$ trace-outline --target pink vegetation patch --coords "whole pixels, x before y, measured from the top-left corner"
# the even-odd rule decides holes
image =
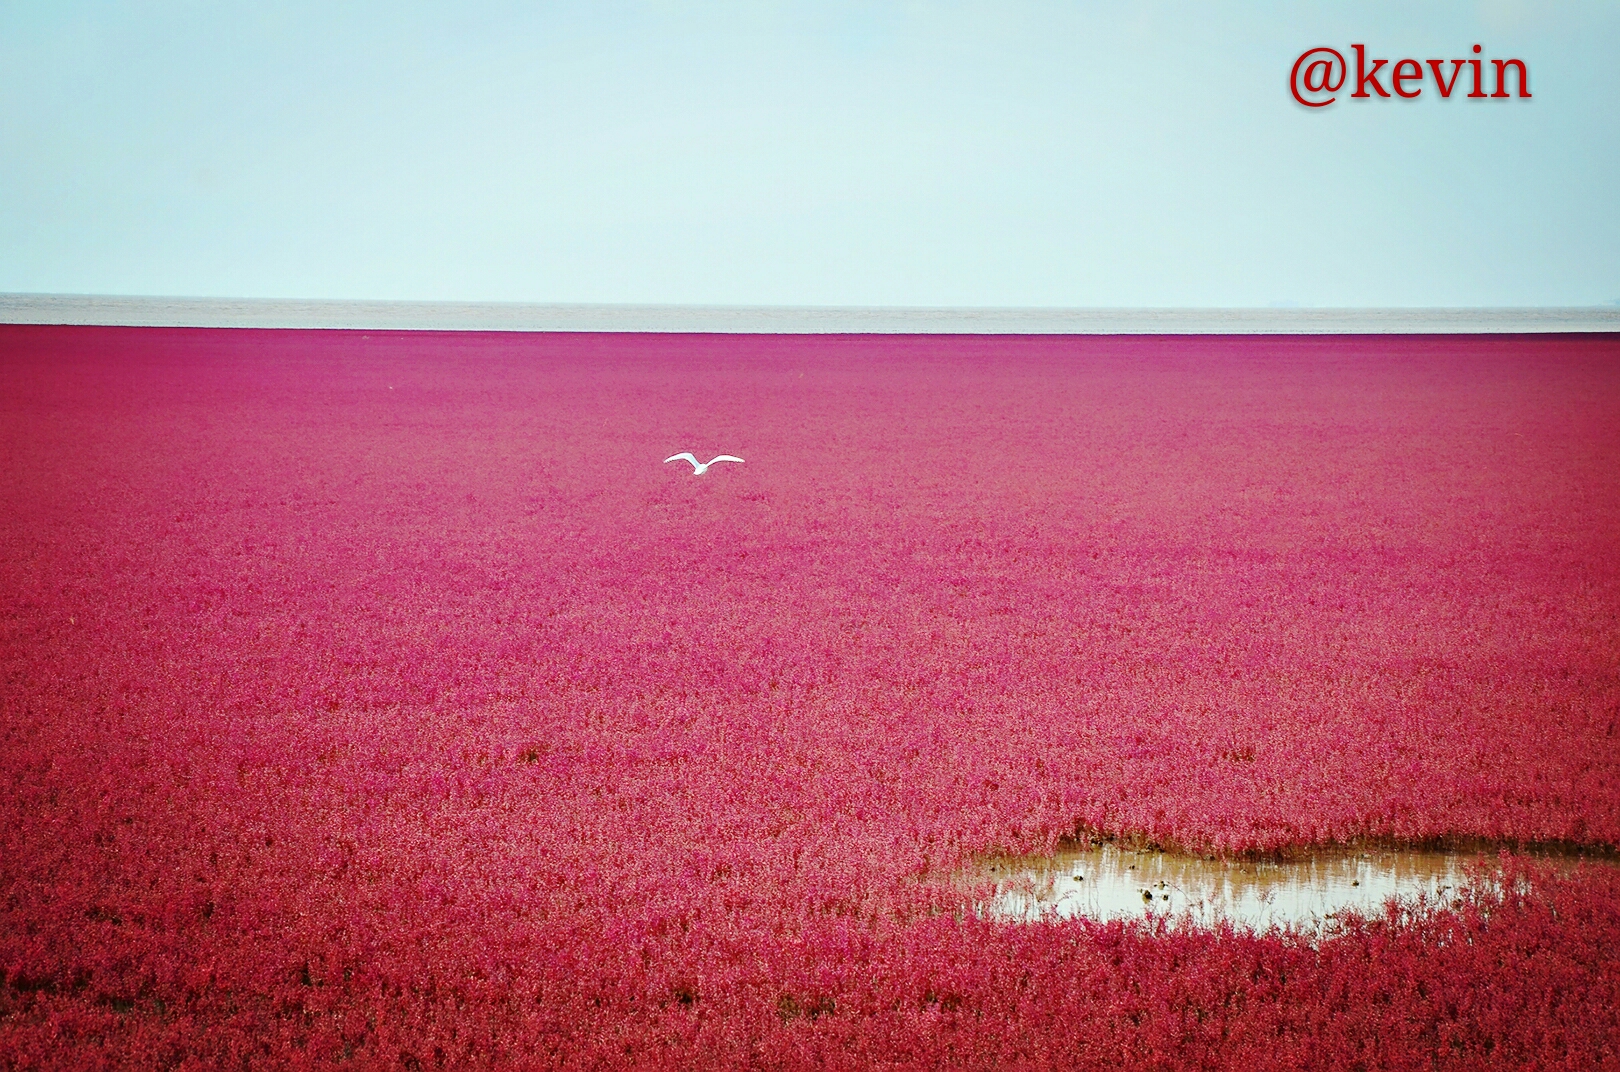
[[[1331,841],[1471,838],[1615,848],[1620,830],[1620,340],[1588,338],[988,338],[421,334],[0,327],[0,1067],[1051,1066],[1614,1065],[1620,1053],[1620,886],[1607,870],[1548,876],[1487,910],[1357,923],[1333,939],[982,918],[949,876],[975,853],[1037,851],[1084,831],[1216,851],[1269,850]],[[684,450],[744,457],[703,474],[661,460]]]

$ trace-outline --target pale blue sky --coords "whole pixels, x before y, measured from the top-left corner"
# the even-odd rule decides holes
[[[723,304],[1129,306],[1600,305],[1620,300],[1620,3],[1306,3],[796,3],[149,3],[0,0],[0,292]],[[1287,72],[1304,48],[1358,42],[1380,57],[1521,57],[1530,67],[1533,101],[1439,100],[1350,102],[1311,112],[1291,101]]]

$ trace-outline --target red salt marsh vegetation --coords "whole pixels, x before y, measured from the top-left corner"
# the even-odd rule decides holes
[[[1620,345],[1616,338],[975,338],[432,334],[0,327],[0,1068],[195,1067],[1615,1067],[1620,1064],[1620,883],[1611,867],[1556,873],[1511,856],[1502,890],[1439,913],[1350,919],[1323,941],[1233,929],[992,918],[950,876],[980,855],[1043,852],[1079,832],[1234,854],[1364,840],[1614,848],[1620,841]],[[703,474],[661,460],[685,450],[746,458]]]

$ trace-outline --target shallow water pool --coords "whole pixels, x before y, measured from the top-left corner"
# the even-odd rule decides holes
[[[1479,853],[1378,849],[1329,851],[1286,862],[1223,860],[1106,845],[1044,857],[997,857],[981,860],[973,878],[994,881],[997,890],[986,906],[993,916],[1009,919],[1034,919],[1050,915],[1108,920],[1165,916],[1207,925],[1224,920],[1262,930],[1274,926],[1312,927],[1326,924],[1349,910],[1370,916],[1382,915],[1386,902],[1395,897],[1408,905],[1449,906],[1460,896],[1473,867],[1488,858]],[[1560,857],[1557,866],[1574,867],[1577,857]]]

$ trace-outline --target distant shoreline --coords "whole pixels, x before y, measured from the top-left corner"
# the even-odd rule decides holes
[[[1492,334],[1620,332],[1620,307],[1317,309],[1291,308],[1214,309],[968,308],[641,305],[131,297],[80,295],[0,294],[0,324],[368,330],[798,334],[1080,334],[1084,335],[1273,334]]]

